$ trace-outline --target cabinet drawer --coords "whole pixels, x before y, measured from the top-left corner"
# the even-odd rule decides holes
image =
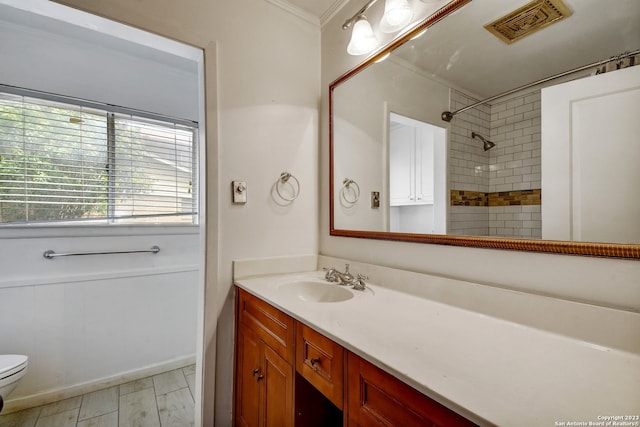
[[[296,370],[313,385],[339,409],[343,409],[343,384],[344,380],[343,359],[343,348],[339,345],[303,324],[298,322],[296,341]]]
[[[237,308],[238,322],[247,326],[254,330],[258,337],[289,363],[293,363],[294,347],[294,319],[260,299],[237,287],[237,299],[238,303]]]
[[[348,353],[348,396],[347,400],[349,425],[363,427],[373,426],[377,427],[382,426],[416,427],[420,426],[439,427],[475,426],[473,423],[414,389],[391,375],[352,353]]]

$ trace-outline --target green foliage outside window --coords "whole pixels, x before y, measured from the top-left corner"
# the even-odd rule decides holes
[[[193,131],[167,123],[142,121],[93,110],[45,101],[26,102],[24,97],[0,94],[0,223],[39,222],[165,216],[175,216],[170,221],[191,222],[190,216],[195,210],[191,186],[193,178]]]

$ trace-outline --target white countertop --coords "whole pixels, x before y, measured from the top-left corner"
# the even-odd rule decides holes
[[[323,303],[304,301],[295,295],[278,289],[282,284],[302,280],[318,280],[329,286],[340,286],[323,281],[323,272],[311,272],[253,277],[236,280],[238,286],[261,298],[462,415],[481,425],[520,426],[599,425],[590,423],[607,422],[619,417],[640,415],[640,355],[587,342],[442,303],[420,296],[372,284],[364,292],[352,291],[355,297],[341,302]],[[632,423],[616,425],[640,425],[638,418],[627,420]]]

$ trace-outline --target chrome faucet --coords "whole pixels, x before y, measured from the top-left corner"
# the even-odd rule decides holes
[[[349,264],[345,264],[345,272],[343,273],[336,271],[336,273],[338,284],[343,285],[353,285],[355,279],[353,275],[349,272]]]
[[[353,290],[364,290],[366,287],[366,283],[363,281],[369,279],[366,276],[359,274],[355,277],[350,273],[349,268],[349,264],[345,264],[345,272],[343,273],[332,267],[330,268],[322,268],[326,271],[325,275],[325,279],[329,282],[336,283],[340,285],[347,286],[353,286]]]

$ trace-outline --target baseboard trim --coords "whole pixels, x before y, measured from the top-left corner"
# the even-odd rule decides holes
[[[188,355],[142,368],[87,382],[66,387],[49,390],[39,393],[4,401],[2,415],[26,409],[43,405],[107,388],[144,378],[187,366],[195,363],[196,359],[196,355]]]

